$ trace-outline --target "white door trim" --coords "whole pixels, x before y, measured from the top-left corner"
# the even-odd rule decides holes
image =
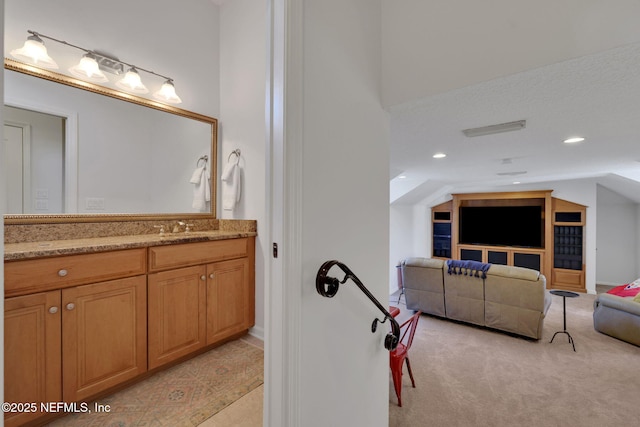
[[[300,418],[300,366],[302,283],[301,231],[302,227],[302,110],[303,104],[302,71],[302,2],[291,0],[269,0],[268,11],[268,39],[267,104],[266,113],[268,150],[267,155],[267,218],[270,242],[278,244],[278,258],[271,257],[266,269],[265,312],[265,361],[264,426],[296,427],[302,425]]]
[[[3,125],[15,127],[22,129],[22,166],[23,164],[22,173],[23,177],[22,178],[22,213],[32,213],[31,182],[31,128],[30,124],[26,123],[5,120]],[[29,160],[25,164],[25,159]]]
[[[64,181],[64,213],[77,213],[78,201],[78,116],[77,112],[65,110],[53,105],[36,104],[16,98],[5,96],[5,105],[57,116],[65,118],[65,127],[64,168],[65,172]]]

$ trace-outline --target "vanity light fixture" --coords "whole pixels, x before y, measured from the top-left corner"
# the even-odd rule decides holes
[[[133,67],[130,68],[122,79],[116,82],[116,86],[124,90],[130,91],[136,93],[144,94],[150,92],[142,82],[139,74],[136,69]]]
[[[42,39],[38,35],[37,33],[29,31],[31,34],[27,39],[22,47],[11,51],[10,54],[14,57],[23,61],[27,61],[46,68],[55,69],[59,68],[57,64],[49,55]]]
[[[143,83],[138,71],[143,71],[149,74],[162,78],[164,82],[158,91],[153,95],[157,99],[164,102],[177,104],[183,102],[176,93],[172,78],[154,72],[98,52],[81,47],[28,29],[30,35],[22,48],[13,50],[10,52],[13,57],[22,61],[46,68],[58,68],[56,62],[49,56],[42,40],[44,38],[85,52],[79,63],[68,70],[72,75],[81,79],[101,83],[109,81],[103,71],[117,75],[122,74],[126,65],[128,69],[123,78],[115,83],[118,88],[131,92],[141,94],[150,92]]]
[[[172,103],[180,103],[182,102],[179,96],[176,94],[174,85],[172,80],[168,79],[161,87],[159,91],[156,92],[152,95],[157,99]]]
[[[69,71],[73,76],[91,81],[100,83],[109,81],[107,77],[101,70],[95,56],[92,53],[88,53],[83,56],[78,64],[70,68]]]
[[[581,142],[585,140],[585,138],[583,137],[570,137],[572,138],[565,139],[563,142],[568,144]]]

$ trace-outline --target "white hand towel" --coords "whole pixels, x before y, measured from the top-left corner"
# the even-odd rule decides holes
[[[221,176],[222,181],[228,181],[231,176],[235,166],[236,166],[236,163],[230,162],[228,162],[225,166]]]
[[[202,174],[205,169],[204,165],[203,167],[199,167],[195,169],[190,180],[190,183],[197,184],[201,183],[201,178]]]
[[[193,195],[194,196],[192,206],[195,209],[201,212],[206,211],[207,203],[210,199],[209,172],[204,168],[197,168],[200,169],[198,177],[197,174],[198,170],[195,171],[190,181],[190,182],[195,184]],[[195,177],[200,178],[194,183]]]
[[[223,187],[223,210],[233,210],[240,199],[241,189],[241,178],[240,167],[234,163],[232,167],[231,179],[224,180]]]

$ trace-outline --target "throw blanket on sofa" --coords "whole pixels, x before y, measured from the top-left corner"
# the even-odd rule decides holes
[[[464,260],[447,260],[448,274],[454,274],[458,275],[462,274],[467,275],[473,275],[476,277],[482,277],[484,280],[486,277],[486,273],[492,264],[488,263],[484,263],[476,261]]]
[[[607,291],[607,293],[615,295],[622,297],[634,297],[640,294],[640,279],[628,284],[617,286]]]

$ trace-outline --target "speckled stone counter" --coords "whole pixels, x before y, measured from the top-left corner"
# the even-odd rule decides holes
[[[213,220],[216,224],[197,224],[194,231],[173,233],[169,230],[160,236],[154,222],[121,222],[81,224],[5,225],[4,261],[8,261],[35,258],[88,253],[154,246],[228,239],[256,236],[256,220]]]

